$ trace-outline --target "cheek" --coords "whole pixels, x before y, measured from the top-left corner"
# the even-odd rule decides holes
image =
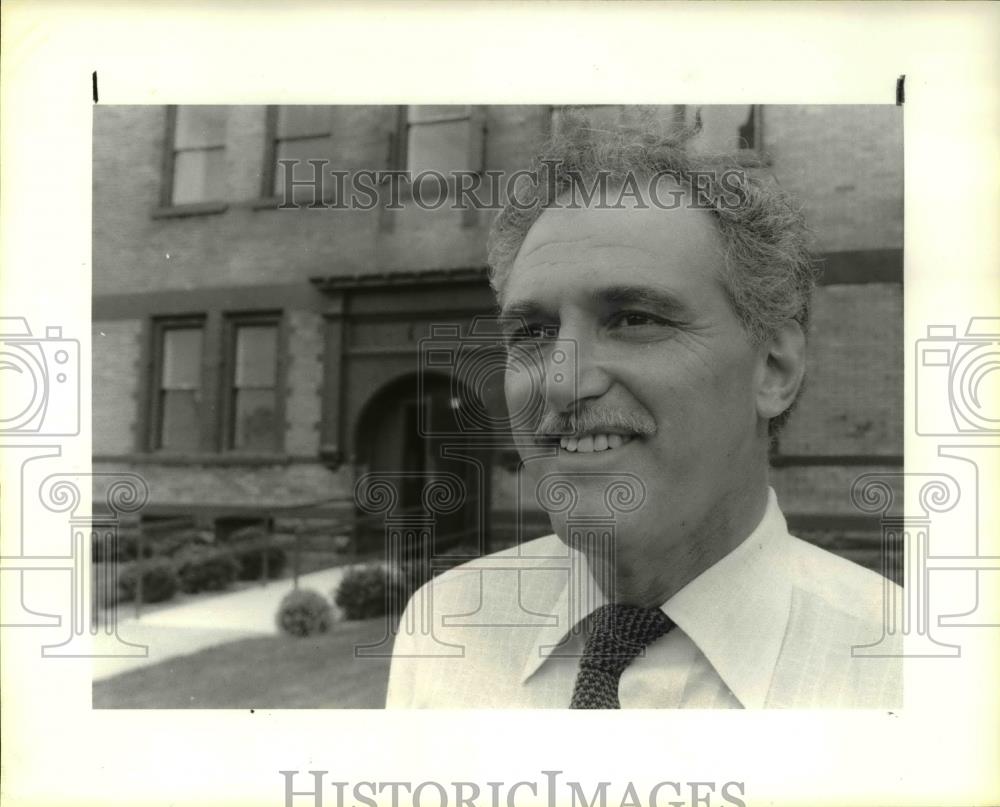
[[[747,413],[755,411],[754,401],[757,383],[755,357],[752,353],[741,351],[730,357],[724,368],[715,381],[715,387],[726,399],[730,404],[729,409],[741,413]]]
[[[706,429],[702,432],[706,440],[714,442],[717,448],[713,453],[729,456],[738,451],[751,438],[756,434],[757,420],[753,378],[753,368],[746,356],[735,356],[715,374],[705,380],[705,401],[704,414]]]
[[[522,365],[514,364],[506,369],[504,376],[504,393],[510,427],[515,433],[534,428],[541,414],[542,399],[541,394],[541,378],[538,373],[531,371]]]
[[[672,435],[671,441],[700,442],[730,434],[752,424],[752,415],[755,410],[752,390],[753,370],[744,356],[731,355],[724,357],[714,357],[709,361],[695,357],[675,362],[670,372],[648,373],[635,379],[633,389],[642,391],[638,398],[655,417],[659,429]]]
[[[504,395],[511,416],[528,401],[532,394],[532,385],[526,373],[519,372],[515,369],[507,368],[504,373]]]

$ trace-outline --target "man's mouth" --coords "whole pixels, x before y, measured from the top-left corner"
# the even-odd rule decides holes
[[[579,436],[560,437],[559,442],[561,449],[571,453],[590,453],[610,451],[617,449],[631,441],[634,437],[628,434],[610,433],[593,433]]]
[[[538,424],[535,439],[536,444],[549,449],[558,448],[560,453],[587,454],[604,453],[618,450],[637,438],[647,437],[656,433],[656,426],[651,416],[638,409],[631,411],[606,405],[590,404],[577,411],[566,413],[547,412]]]

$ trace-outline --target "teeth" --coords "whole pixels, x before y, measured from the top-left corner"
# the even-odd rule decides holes
[[[630,441],[632,437],[616,434],[595,434],[579,438],[573,437],[564,437],[560,439],[560,445],[566,451],[578,453],[592,453],[615,449]]]

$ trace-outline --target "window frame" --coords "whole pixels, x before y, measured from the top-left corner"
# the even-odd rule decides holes
[[[409,140],[411,127],[433,125],[443,123],[464,122],[466,126],[466,155],[472,167],[467,169],[463,168],[451,168],[445,170],[466,170],[482,176],[486,166],[488,135],[487,117],[485,108],[480,105],[453,105],[466,109],[463,115],[452,115],[429,121],[410,122],[409,111],[414,105],[402,105],[397,107],[396,125],[392,137],[390,162],[395,170],[410,171],[409,160],[410,155]],[[449,176],[449,188],[453,184]]]
[[[216,443],[219,453],[234,455],[281,454],[284,450],[286,436],[285,411],[286,406],[287,334],[283,312],[276,310],[228,312],[223,315],[222,360],[220,366],[219,389],[221,415]],[[266,449],[256,448],[240,448],[235,446],[236,396],[235,378],[236,366],[237,332],[242,326],[273,326],[275,330],[276,361],[274,383],[275,401],[274,414],[276,426],[273,444]]]
[[[279,115],[281,106],[325,106],[329,112],[328,130],[325,137],[332,139],[334,131],[334,107],[327,105],[268,105],[265,111],[265,139],[264,160],[261,172],[261,185],[259,191],[261,200],[275,201],[281,197],[275,190],[274,185],[277,175],[277,161],[280,142],[288,142],[319,137],[319,135],[300,135],[288,137],[279,137],[278,130]],[[324,186],[325,192],[323,201],[329,201],[328,197],[330,193],[328,188],[334,184],[328,181]]]
[[[164,340],[166,332],[198,327],[202,332],[201,354],[197,362],[200,368],[200,398],[197,409],[198,437],[198,451],[204,450],[204,424],[207,395],[210,388],[207,370],[208,317],[201,314],[158,317],[152,320],[152,350],[149,379],[149,421],[145,439],[145,448],[151,453],[164,456],[186,455],[190,450],[163,447],[163,432],[162,379],[165,349]]]
[[[466,121],[466,140],[467,156],[474,168],[466,169],[446,169],[446,171],[468,171],[479,177],[486,176],[489,141],[488,110],[484,105],[465,105],[467,115],[450,117],[447,121]],[[413,125],[409,121],[409,110],[412,105],[396,105],[395,118],[388,133],[387,173],[382,180],[383,187],[389,183],[389,174],[404,172],[413,180],[408,163],[409,129]],[[462,211],[461,224],[462,228],[478,226],[480,219],[479,212],[474,205],[469,205]],[[378,228],[384,233],[390,233],[394,228],[395,212],[383,206]],[[452,200],[457,199],[459,193],[457,176],[446,174],[444,188],[445,199]],[[398,184],[398,201],[405,205],[413,202],[413,187],[410,181]],[[422,186],[419,192],[428,192],[433,199],[439,199],[438,182],[434,177],[423,177],[422,181],[427,187]],[[447,122],[443,119],[425,123]]]
[[[230,310],[210,305],[201,310],[155,315],[145,320],[144,397],[145,405],[136,422],[137,451],[158,462],[211,462],[280,461],[284,459],[288,425],[286,421],[289,328],[285,308],[253,308]],[[268,449],[233,449],[229,437],[233,417],[231,392],[235,368],[236,327],[244,325],[277,325],[275,392],[275,417],[277,428],[273,447]],[[202,331],[202,354],[200,358],[201,399],[198,408],[198,442],[194,449],[176,449],[162,448],[161,384],[164,353],[163,334],[169,329],[199,326]]]
[[[179,105],[166,105],[165,110],[163,153],[161,172],[160,193],[157,207],[153,211],[153,218],[163,218],[194,215],[222,213],[228,209],[229,204],[226,199],[181,203],[173,203],[174,185],[174,173],[177,153],[176,140],[177,120]],[[224,156],[228,148],[225,139],[221,147]]]

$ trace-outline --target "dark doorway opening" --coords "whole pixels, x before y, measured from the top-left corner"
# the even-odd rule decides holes
[[[489,550],[489,491],[492,449],[483,449],[462,435],[456,408],[478,399],[470,395],[457,394],[452,380],[444,375],[425,375],[422,385],[415,374],[395,380],[383,388],[367,404],[359,421],[355,444],[358,474],[385,473],[399,496],[394,516],[418,518],[422,515],[434,515],[433,555],[461,550],[460,554],[476,555]],[[423,495],[427,484],[450,474],[458,478],[465,492],[461,504],[451,512],[429,512]],[[385,526],[382,518],[366,518],[359,512],[362,521],[356,535],[359,550],[372,554],[384,546]]]

